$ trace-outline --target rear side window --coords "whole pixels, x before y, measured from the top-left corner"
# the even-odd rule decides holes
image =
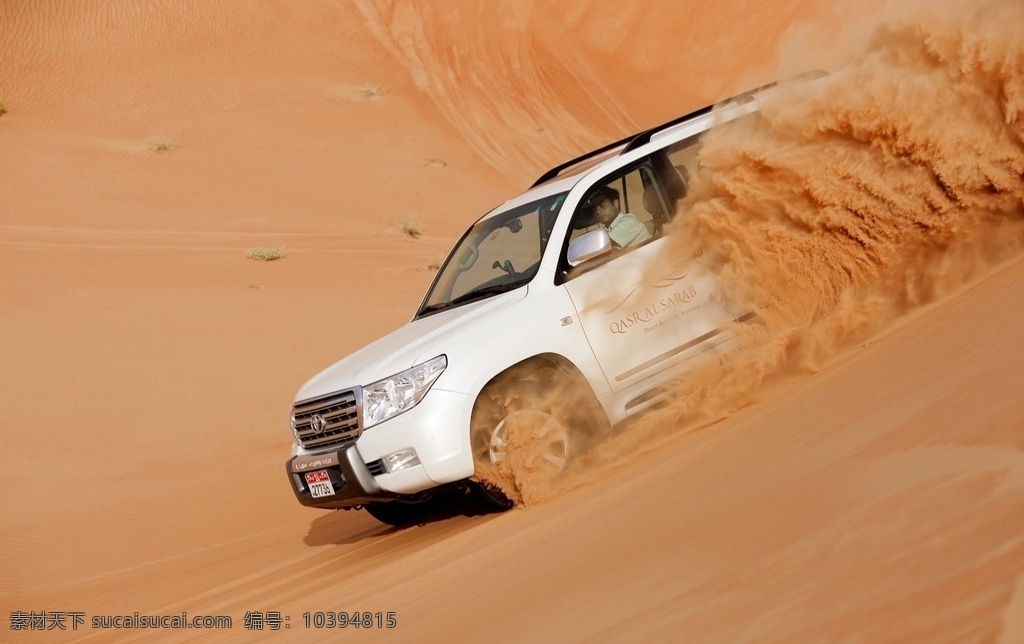
[[[698,135],[674,144],[666,149],[666,157],[670,166],[667,170],[666,182],[666,196],[671,207],[672,214],[674,212],[676,202],[686,196],[690,179],[696,172],[698,167],[698,158],[702,143]]]

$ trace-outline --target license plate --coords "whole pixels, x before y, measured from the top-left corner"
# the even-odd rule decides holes
[[[320,470],[318,471],[304,473],[304,477],[313,498],[317,498],[335,495],[335,490],[331,482],[327,470]]]

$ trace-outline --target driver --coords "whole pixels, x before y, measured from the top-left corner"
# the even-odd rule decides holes
[[[597,221],[606,227],[610,238],[614,244],[620,248],[626,248],[643,242],[651,238],[651,234],[645,225],[633,214],[620,212],[620,196],[617,190],[609,186],[603,186],[588,200],[588,205],[594,208]]]

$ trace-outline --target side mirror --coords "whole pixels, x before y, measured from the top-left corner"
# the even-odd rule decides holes
[[[567,262],[574,267],[584,262],[604,254],[612,250],[612,243],[606,228],[602,227],[596,230],[586,232],[570,242],[567,253]]]

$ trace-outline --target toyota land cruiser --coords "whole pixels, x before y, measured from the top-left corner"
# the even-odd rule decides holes
[[[700,259],[656,261],[665,241],[665,226],[695,169],[702,135],[715,125],[752,113],[768,85],[616,142],[551,169],[522,194],[495,208],[474,223],[451,250],[410,323],[334,364],[300,387],[290,418],[295,441],[286,471],[293,491],[302,505],[335,509],[363,508],[384,523],[399,525],[416,519],[434,496],[447,490],[473,490],[500,510],[518,501],[518,479],[536,470],[560,471],[572,465],[588,434],[606,432],[630,416],[656,403],[667,381],[685,372],[689,361],[730,339],[724,325],[743,316],[717,291],[711,270]]]

